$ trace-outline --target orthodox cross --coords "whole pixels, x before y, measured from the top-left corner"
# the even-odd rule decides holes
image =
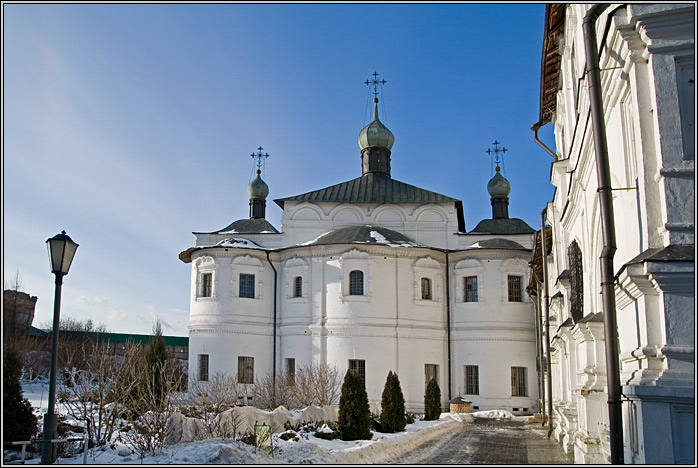
[[[500,171],[500,162],[503,164],[504,153],[508,150],[504,147],[499,148],[500,143],[496,139],[493,143],[495,149],[488,148],[486,151],[491,157],[494,152],[494,161],[496,165],[496,171]]]
[[[373,93],[374,95],[374,99],[377,99],[378,91],[378,84],[382,85],[386,83],[387,81],[383,79],[379,80],[377,79],[378,73],[374,71],[373,76],[373,80],[366,80],[365,83],[368,86],[372,84],[374,88]]]
[[[257,173],[260,174],[261,172],[261,168],[265,160],[269,157],[269,153],[264,153],[262,152],[263,148],[261,146],[257,148],[258,152],[256,153],[252,153],[251,156],[254,159],[256,159],[255,163],[257,167]]]

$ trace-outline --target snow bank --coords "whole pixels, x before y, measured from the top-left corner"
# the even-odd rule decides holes
[[[337,464],[384,464],[416,448],[422,444],[435,439],[447,433],[459,430],[464,422],[456,415],[446,414],[442,415],[442,423],[420,427],[420,421],[410,426],[411,431],[394,434],[379,434],[377,440],[366,443],[357,444],[357,446],[338,453],[340,454],[330,463]]]
[[[514,415],[508,411],[499,409],[494,409],[496,410],[481,411],[470,413],[473,417],[485,418],[513,419]]]
[[[312,406],[298,411],[292,412],[281,406],[273,411],[266,411],[250,406],[230,408],[219,415],[215,424],[231,433],[244,434],[249,431],[254,433],[254,426],[263,424],[271,426],[272,433],[279,433],[284,431],[286,422],[294,426],[300,423],[327,421],[333,422],[337,421],[337,407],[322,407]],[[205,431],[204,422],[196,418],[187,417],[179,413],[175,413],[168,421],[168,443],[180,443],[200,440]]]

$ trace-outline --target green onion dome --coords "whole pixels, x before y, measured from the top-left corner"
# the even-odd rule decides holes
[[[378,113],[378,99],[374,97],[374,114],[373,121],[361,130],[358,140],[359,145],[362,151],[367,148],[372,147],[381,147],[389,150],[393,146],[394,140],[394,136],[390,130],[379,120]]]
[[[261,171],[257,169],[257,175],[255,179],[251,181],[248,185],[248,193],[250,199],[266,199],[269,193],[269,188],[267,184],[261,179]]]

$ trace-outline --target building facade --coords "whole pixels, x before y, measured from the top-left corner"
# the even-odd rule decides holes
[[[249,186],[250,218],[236,221],[216,232],[195,232],[196,245],[180,253],[180,260],[191,265],[191,309],[189,327],[189,382],[205,381],[218,373],[236,375],[239,382],[252,385],[260,375],[292,372],[297,366],[326,365],[337,367],[342,376],[347,369],[357,370],[363,379],[372,405],[378,405],[389,370],[398,373],[408,411],[422,412],[426,382],[435,377],[442,391],[443,409],[457,392],[472,403],[473,410],[501,408],[520,414],[538,411],[536,336],[534,306],[526,292],[534,230],[523,221],[508,216],[509,182],[497,172],[487,187],[492,197],[493,216],[466,233],[462,202],[391,178],[393,134],[380,122],[375,98],[374,120],[359,133],[362,168],[358,178],[317,190],[274,200],[282,210],[281,233],[264,218],[269,189],[259,173]]]
[[[550,177],[556,193],[544,212],[552,232],[547,265],[550,309],[551,370],[554,434],[568,451],[574,451],[576,463],[607,463],[610,457],[609,438],[608,382],[613,370],[606,365],[608,346],[603,314],[614,313],[617,321],[618,360],[622,408],[622,453],[625,463],[695,463],[695,361],[694,188],[695,102],[694,79],[694,4],[661,4],[613,4],[602,7],[588,4],[547,5],[542,72],[540,120],[533,130],[550,122],[554,125],[556,149]],[[611,251],[614,312],[604,306],[602,256]],[[607,145],[610,187],[602,187],[597,176],[602,169],[599,160],[600,145]],[[599,54],[600,86],[593,83],[589,54]],[[610,224],[604,221],[602,190],[611,192]],[[584,22],[596,30],[596,42],[584,34]],[[600,96],[602,111],[594,113],[593,100]],[[609,233],[615,236],[616,246],[607,243]]]

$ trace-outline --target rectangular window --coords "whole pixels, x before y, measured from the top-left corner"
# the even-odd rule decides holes
[[[198,381],[209,381],[209,354],[198,354]]]
[[[526,367],[511,367],[511,376],[512,396],[527,396]]]
[[[286,361],[286,373],[289,378],[291,381],[295,381],[295,358],[287,358]]]
[[[255,275],[251,274],[240,274],[239,297],[244,298],[255,298]]]
[[[298,276],[294,278],[294,283],[293,296],[294,298],[298,298],[302,297],[302,284],[303,280],[301,276]]]
[[[350,272],[349,279],[349,295],[363,295],[364,293],[363,272],[359,270],[355,270]]]
[[[464,278],[464,302],[478,302],[477,283],[477,276],[469,276]]]
[[[421,278],[421,296],[423,300],[431,300],[432,298],[432,294],[431,279],[427,278]]]
[[[201,276],[201,297],[212,297],[212,279],[213,273],[203,273]]]
[[[465,394],[479,395],[479,366],[475,365],[464,365],[465,384],[464,386],[465,390]]]
[[[438,367],[440,367],[436,364],[425,364],[425,388],[431,380],[432,379],[436,379],[436,380],[438,384],[439,379],[438,372]]]
[[[509,275],[508,278],[508,302],[522,302],[521,277],[522,276],[513,276]]]
[[[365,386],[365,360],[349,360],[349,369],[358,373],[359,376],[364,384]]]
[[[249,384],[254,383],[254,357],[240,356],[238,358],[238,383]]]

